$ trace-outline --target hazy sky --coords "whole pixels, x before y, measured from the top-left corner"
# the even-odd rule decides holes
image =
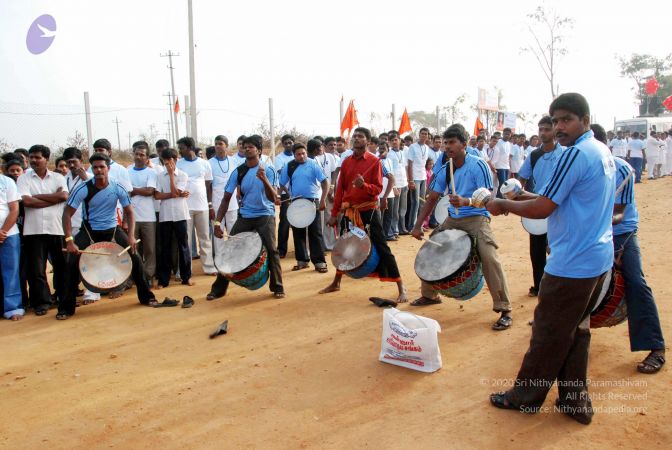
[[[276,124],[324,135],[338,134],[339,99],[355,99],[361,125],[390,128],[390,104],[396,103],[398,121],[403,109],[432,111],[436,105],[450,105],[459,94],[467,93],[470,105],[476,102],[477,88],[501,87],[508,110],[535,113],[545,112],[551,99],[548,84],[532,55],[521,53],[520,48],[529,42],[524,16],[540,2],[528,0],[512,2],[483,0],[478,2],[416,1],[237,1],[194,0],[196,59],[196,81],[200,140],[222,133],[232,138],[255,130],[260,122],[268,119],[268,97],[274,98]],[[78,130],[84,134],[83,91],[90,91],[93,111],[120,110],[92,115],[94,138],[107,137],[116,145],[115,116],[120,120],[122,147],[153,123],[163,136],[168,118],[166,94],[171,87],[166,58],[158,56],[170,49],[181,55],[174,59],[176,90],[183,108],[183,96],[189,93],[187,11],[187,0],[116,0],[112,2],[69,0],[3,0],[0,4],[0,138],[18,147],[34,144],[61,145]],[[670,51],[671,34],[665,17],[668,1],[648,1],[640,21],[632,19],[633,3],[572,1],[546,2],[576,21],[566,43],[569,53],[562,61],[557,77],[561,92],[576,91],[586,95],[596,120],[610,129],[615,118],[633,117],[637,113],[630,80],[620,78],[616,54],[647,53],[661,56]],[[58,28],[51,48],[39,55],[30,54],[26,46],[26,33],[33,20],[44,13],[54,16]],[[468,130],[474,125],[475,113],[466,108]],[[185,131],[184,118],[179,123],[181,136]],[[644,21],[644,13],[660,12]],[[382,118],[370,122],[372,111]],[[47,115],[5,114],[9,112]]]

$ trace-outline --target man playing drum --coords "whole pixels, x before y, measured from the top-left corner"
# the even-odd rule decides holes
[[[590,342],[590,314],[598,300],[607,272],[612,270],[614,252],[612,237],[612,214],[614,202],[615,164],[609,149],[594,138],[590,126],[590,112],[587,100],[578,93],[564,93],[551,102],[549,110],[558,142],[567,147],[562,153],[548,182],[533,199],[520,201],[493,199],[486,203],[487,210],[495,215],[511,212],[520,216],[532,218],[548,218],[548,241],[551,250],[540,286],[538,302],[534,315],[531,341],[512,389],[491,395],[490,400],[495,407],[531,413],[538,412],[556,379],[559,392],[556,407],[580,423],[588,424],[592,421],[593,411],[587,388],[587,371]]]
[[[75,314],[76,298],[79,282],[79,259],[80,249],[84,249],[92,243],[113,240],[125,249],[129,245],[132,262],[132,278],[136,287],[139,301],[144,305],[153,306],[156,302],[154,295],[149,289],[140,258],[136,253],[135,220],[129,196],[125,188],[115,182],[109,180],[108,174],[111,161],[108,156],[102,153],[95,153],[90,159],[93,178],[77,186],[68,199],[62,218],[68,254],[66,276],[66,292],[65,299],[59,303],[57,319],[64,320]],[[73,237],[71,219],[82,203],[82,224],[79,233]],[[129,232],[128,236],[117,224],[116,210],[117,202],[121,203]],[[98,270],[106,270],[103,266]]]
[[[461,124],[453,124],[444,132],[443,137],[447,155],[454,161],[454,184],[456,193],[452,193],[449,164],[444,164],[443,168],[435,173],[433,177],[428,198],[421,211],[416,225],[411,232],[416,239],[423,239],[422,223],[434,208],[443,192],[450,186],[450,202],[449,215],[443,223],[434,230],[433,234],[449,229],[463,230],[476,240],[478,253],[481,260],[484,276],[493,300],[493,310],[501,314],[499,319],[491,327],[497,331],[509,328],[512,323],[511,310],[506,279],[497,254],[497,246],[490,225],[490,216],[485,209],[471,206],[471,195],[479,188],[493,189],[490,169],[483,159],[466,153],[467,133]],[[421,306],[441,303],[437,292],[429,283],[421,282],[421,297],[412,302],[412,306]],[[442,260],[435,263],[441,264]]]
[[[380,261],[375,271],[381,281],[395,281],[398,288],[397,302],[407,302],[406,291],[401,278],[395,258],[388,245],[382,227],[382,221],[378,207],[378,196],[382,190],[382,170],[380,162],[376,156],[367,151],[367,145],[371,137],[371,132],[367,128],[359,127],[354,130],[352,136],[353,154],[343,161],[335,192],[335,201],[328,223],[330,227],[336,225],[339,213],[344,210],[343,222],[348,221],[358,228],[369,227],[369,235],[373,245],[380,256]],[[328,293],[340,290],[340,284],[343,274],[338,270],[334,279],[330,285],[320,291],[320,293]],[[347,224],[343,223],[342,230],[348,230]]]
[[[277,179],[277,174],[274,168],[270,166],[262,166],[260,162],[262,151],[262,138],[256,134],[243,140],[246,162],[238,167],[231,175],[226,185],[225,192],[214,222],[214,234],[218,239],[224,236],[221,221],[225,215],[232,197],[238,188],[240,196],[240,214],[231,231],[231,236],[246,231],[255,231],[259,234],[268,254],[270,273],[270,282],[269,286],[275,298],[283,298],[285,293],[282,281],[282,272],[278,250],[276,246],[275,206]],[[213,300],[225,295],[230,281],[219,272],[216,279],[207,295],[207,300]]]

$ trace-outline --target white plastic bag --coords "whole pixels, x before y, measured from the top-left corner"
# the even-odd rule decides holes
[[[441,330],[438,322],[432,319],[401,311],[394,308],[388,308],[383,311],[383,327],[381,349],[379,360],[386,363],[424,372],[434,372],[442,368],[442,361],[438,343],[438,334]]]

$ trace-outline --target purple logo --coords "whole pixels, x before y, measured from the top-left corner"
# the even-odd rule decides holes
[[[26,38],[26,44],[29,51],[33,54],[37,55],[42,53],[48,49],[54,40],[56,33],[56,24],[55,20],[52,16],[45,14],[34,20],[29,29]]]

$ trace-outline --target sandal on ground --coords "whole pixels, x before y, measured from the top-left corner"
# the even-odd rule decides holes
[[[60,312],[54,317],[58,320],[66,320],[72,316],[68,314],[63,312]]]
[[[191,308],[195,303],[194,299],[188,296],[185,296],[183,297],[182,306],[180,307],[185,308]]]
[[[180,301],[174,299],[166,298],[160,303],[156,302],[151,305],[155,308],[164,307],[174,307],[178,305],[179,305]]]
[[[84,299],[81,301],[81,305],[85,306],[88,305],[95,303],[98,300],[90,299]]]
[[[36,308],[35,308],[34,312],[36,316],[42,316],[47,314],[49,308],[45,305],[43,305]]]
[[[283,292],[274,292],[273,295],[274,298],[280,299],[285,297],[285,293]]]
[[[292,267],[291,271],[296,271],[308,268],[310,266],[306,263],[297,263],[296,265]]]
[[[327,273],[328,271],[328,269],[326,265],[324,266],[316,266],[315,269],[318,273]]]
[[[219,325],[218,325],[216,329],[209,335],[210,339],[214,339],[216,337],[220,335],[227,334],[228,330],[228,320],[226,320]]]
[[[664,354],[654,350],[640,363],[638,364],[637,369],[640,373],[651,374],[657,373],[663,366],[666,362]]]
[[[442,303],[442,299],[432,299],[425,297],[419,297],[419,298],[415,300],[410,303],[411,306],[424,306],[440,304]]]
[[[377,306],[380,307],[395,307],[399,304],[397,302],[392,300],[380,298],[381,297],[370,297],[369,300]]]
[[[496,331],[499,331],[507,329],[511,327],[513,319],[509,316],[502,316],[492,325],[492,329]]]
[[[492,405],[498,408],[503,409],[507,409],[514,410],[526,413],[531,414],[535,413],[539,411],[540,406],[528,405],[515,405],[510,399],[507,392],[498,392],[490,395],[490,401]]]
[[[533,288],[535,287],[530,287],[530,288],[527,295],[529,296],[527,297],[537,297],[538,295],[538,289]]]
[[[218,295],[212,292],[209,292],[206,296],[206,300],[209,301],[210,301],[223,297],[223,295]]]

